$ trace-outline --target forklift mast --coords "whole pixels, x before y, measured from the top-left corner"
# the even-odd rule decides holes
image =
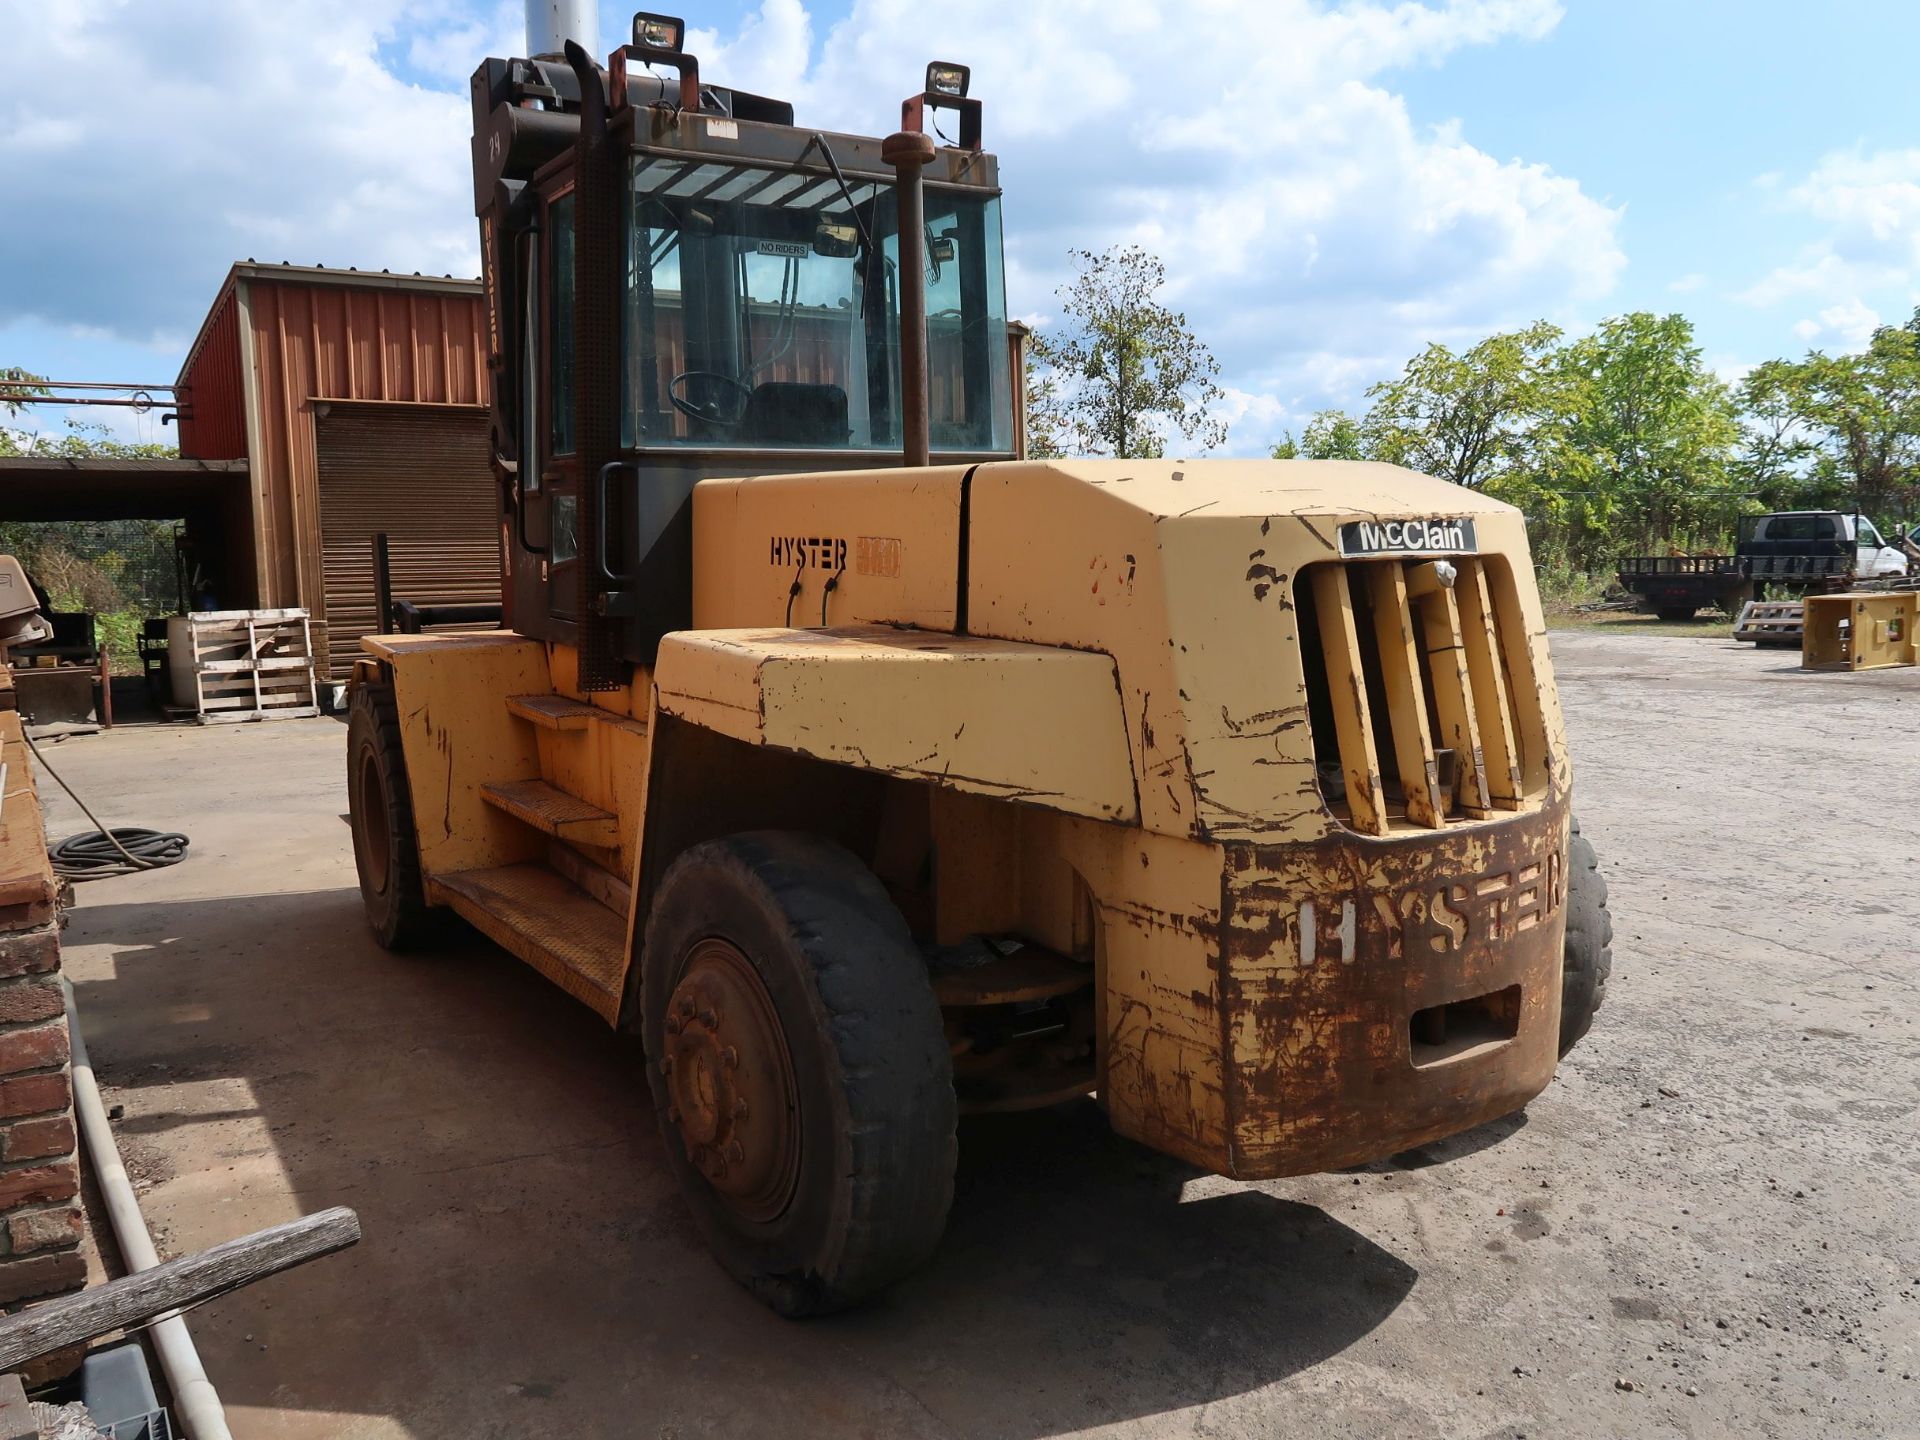
[[[474,202],[481,232],[495,473],[500,484],[506,624],[522,636],[577,646],[582,690],[624,687],[633,665],[652,665],[662,636],[692,624],[692,487],[703,478],[1011,458],[1014,370],[1008,346],[996,160],[981,150],[981,112],[964,67],[936,63],[902,109],[901,131],[883,140],[799,128],[791,103],[703,82],[678,19],[642,13],[604,68],[570,41],[564,58],[486,59],[472,77]],[[937,108],[957,113],[958,142],[937,146],[923,131]]]

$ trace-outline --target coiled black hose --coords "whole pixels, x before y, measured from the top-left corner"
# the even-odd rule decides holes
[[[158,831],[142,827],[117,827],[110,831],[85,832],[71,836],[50,847],[50,858],[56,873],[75,881],[96,879],[174,864],[184,858],[190,839],[183,833]]]
[[[156,831],[142,827],[120,827],[109,830],[56,770],[30,736],[25,738],[38,763],[54,778],[91,821],[100,828],[65,838],[49,850],[54,872],[76,883],[171,865],[184,858],[190,842],[184,833]]]

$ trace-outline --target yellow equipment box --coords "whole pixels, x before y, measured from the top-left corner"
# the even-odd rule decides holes
[[[1803,669],[1856,671],[1917,664],[1916,624],[1920,622],[1920,591],[1877,593],[1853,593],[1807,597],[1804,610]]]

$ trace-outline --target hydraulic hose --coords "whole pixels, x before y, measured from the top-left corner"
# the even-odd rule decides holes
[[[108,829],[46,758],[33,739],[22,733],[36,760],[99,829],[71,836],[53,846],[49,852],[54,871],[74,882],[112,877],[175,864],[184,858],[190,842],[185,834],[130,826]]]

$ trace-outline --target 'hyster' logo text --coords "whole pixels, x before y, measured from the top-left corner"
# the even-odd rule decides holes
[[[1472,552],[1477,546],[1473,520],[1463,518],[1349,522],[1340,527],[1341,551],[1346,554],[1391,553]]]
[[[845,538],[819,537],[775,536],[770,538],[770,564],[782,567],[845,570],[848,547]]]

